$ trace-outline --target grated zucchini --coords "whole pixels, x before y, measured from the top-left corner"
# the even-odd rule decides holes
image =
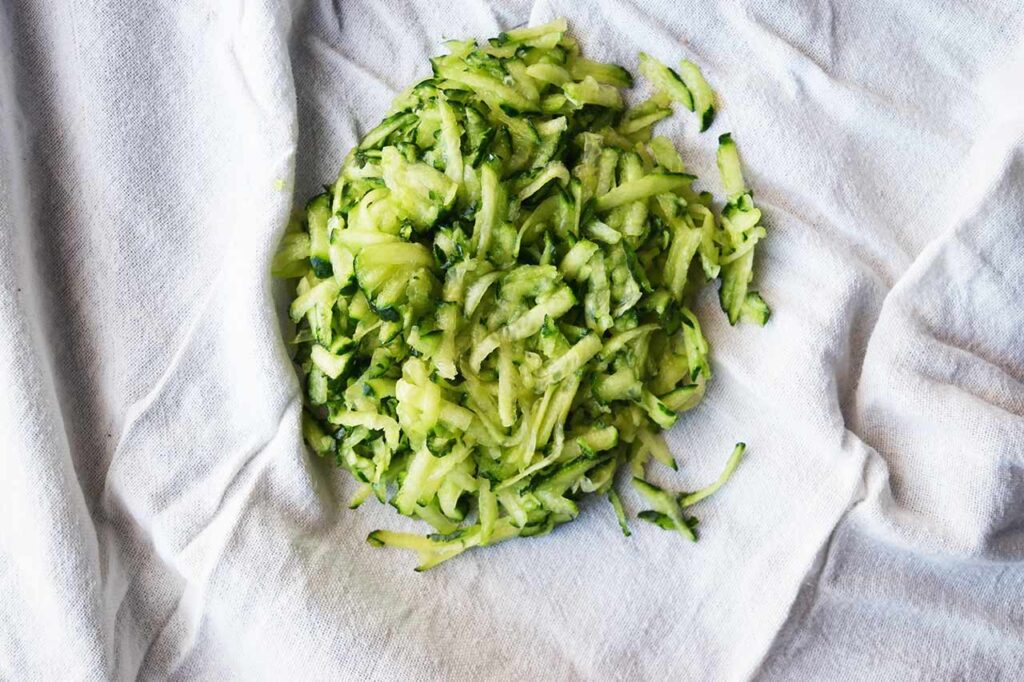
[[[299,279],[289,314],[299,328],[292,344],[305,382],[304,438],[316,455],[334,458],[359,484],[348,505],[355,509],[371,495],[435,529],[427,536],[381,530],[370,534],[369,543],[414,550],[424,571],[471,548],[547,533],[578,515],[581,496],[606,495],[624,535],[631,534],[614,479],[627,477],[649,507],[637,516],[693,540],[696,521],[683,511],[716,491],[736,469],[745,448],[738,445],[720,479],[698,492],[678,495],[647,481],[645,471],[652,460],[674,470],[677,465],[660,434],[701,401],[711,376],[708,345],[689,303],[704,284],[720,278],[720,301],[730,321],[767,322],[769,307],[750,285],[755,247],[765,236],[731,136],[722,135],[717,159],[728,202],[720,216],[713,211],[709,194],[697,190],[673,142],[651,134],[656,123],[671,115],[672,101],[696,112],[704,131],[714,120],[715,97],[697,66],[684,59],[678,72],[641,53],[638,71],[655,85],[655,96],[628,108],[622,91],[634,82],[626,69],[585,59],[561,19],[542,26],[514,29],[486,42],[448,41],[449,53],[431,60],[433,75],[398,96],[389,115],[348,154],[334,184],[296,215],[271,266],[275,276]]]

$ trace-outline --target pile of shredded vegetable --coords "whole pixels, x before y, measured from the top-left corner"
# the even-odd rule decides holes
[[[480,46],[473,40],[448,43],[449,54],[432,59],[433,75],[399,95],[390,114],[349,153],[335,183],[294,220],[273,263],[276,276],[299,279],[290,314],[297,327],[295,360],[305,380],[304,439],[318,455],[333,458],[360,483],[350,507],[373,496],[434,528],[428,536],[376,530],[369,543],[415,550],[422,571],[473,547],[541,534],[578,516],[578,500],[586,494],[606,495],[626,536],[630,533],[616,486],[629,481],[650,508],[637,516],[692,540],[696,538],[690,508],[723,484],[743,456],[744,444],[737,445],[719,481],[696,493],[672,493],[645,480],[649,459],[676,468],[660,433],[700,401],[711,376],[707,343],[688,302],[697,290],[718,279],[721,305],[731,324],[744,319],[764,325],[770,313],[763,299],[750,287],[755,246],[765,233],[740,169],[736,147],[728,134],[720,136],[718,163],[725,192],[724,210],[716,212],[710,193],[697,191],[672,141],[651,132],[677,105],[695,112],[702,132],[715,120],[715,96],[696,65],[684,60],[676,71],[641,53],[638,70],[653,87],[652,97],[628,108],[622,94],[634,81],[623,67],[586,60],[562,21],[506,32]]]

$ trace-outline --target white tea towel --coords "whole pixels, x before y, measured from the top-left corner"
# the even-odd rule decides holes
[[[1024,674],[1024,13],[1018,2],[632,0],[583,2],[178,0],[8,0],[0,9],[0,678],[13,680],[662,679],[1018,679]],[[703,405],[684,416],[668,437],[682,470],[662,477],[685,489],[714,478],[736,440],[750,452],[730,484],[700,508],[702,539],[693,545],[636,520],[627,539],[602,501],[585,504],[580,518],[546,537],[473,551],[424,574],[412,573],[413,557],[364,543],[370,529],[418,527],[380,504],[345,510],[351,480],[304,451],[299,432],[301,395],[282,334],[287,285],[269,280],[269,263],[291,209],[333,178],[347,149],[383,115],[396,91],[429,73],[428,60],[448,37],[477,36],[565,15],[588,56],[635,68],[640,49],[671,63],[686,56],[700,64],[720,99],[718,121],[702,136],[686,111],[659,129],[681,143],[702,187],[720,193],[713,157],[716,135],[732,130],[768,229],[755,280],[774,312],[768,327],[728,327],[709,289],[697,309],[712,345],[715,376]]]

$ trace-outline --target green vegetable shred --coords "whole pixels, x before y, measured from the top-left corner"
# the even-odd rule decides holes
[[[683,60],[677,72],[645,54],[639,66],[655,92],[648,100],[629,106],[623,92],[634,80],[623,67],[586,60],[562,19],[546,25],[512,30],[486,42],[449,41],[447,54],[431,60],[433,75],[398,96],[390,113],[349,153],[334,184],[294,220],[273,263],[274,275],[299,279],[290,314],[297,327],[295,360],[305,380],[304,439],[315,453],[335,460],[359,482],[350,507],[374,497],[435,530],[427,536],[376,530],[369,543],[414,550],[423,571],[472,547],[543,534],[579,515],[581,498],[591,493],[607,500],[625,535],[630,535],[621,495],[628,489],[649,507],[637,516],[693,540],[696,522],[686,511],[719,488],[739,462],[745,447],[739,444],[719,481],[695,494],[672,493],[646,480],[650,459],[673,469],[677,466],[660,434],[701,401],[711,374],[708,345],[689,303],[701,287],[720,279],[720,301],[729,321],[767,322],[769,310],[761,296],[750,288],[755,246],[765,235],[731,136],[721,135],[718,158],[726,204],[719,213],[707,192],[699,192],[671,140],[652,136],[653,125],[671,115],[674,103],[693,111],[701,131],[715,120],[715,97],[696,64]]]

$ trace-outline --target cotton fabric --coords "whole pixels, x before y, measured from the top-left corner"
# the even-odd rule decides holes
[[[155,2],[12,0],[0,7],[0,528],[0,678],[16,680],[541,679],[1018,679],[1024,672],[1024,15],[1018,2],[731,2],[723,1],[461,2],[198,0]],[[365,545],[368,531],[421,527],[378,504],[345,510],[353,482],[301,446],[299,384],[287,351],[289,284],[270,281],[269,264],[290,212],[334,177],[345,153],[385,112],[397,91],[430,73],[427,59],[450,37],[478,36],[566,15],[587,56],[635,68],[637,52],[698,62],[720,98],[718,122],[702,136],[685,110],[658,129],[679,143],[702,188],[721,193],[713,161],[716,135],[731,130],[769,233],[758,255],[755,283],[774,310],[767,328],[728,325],[710,288],[696,307],[712,346],[714,377],[705,400],[668,434],[681,472],[657,471],[656,480],[689,490],[714,479],[738,439],[750,453],[728,485],[698,508],[702,540],[694,545],[637,520],[625,539],[603,500],[588,500],[579,519],[546,537],[473,551],[424,574],[413,574],[414,557]]]

